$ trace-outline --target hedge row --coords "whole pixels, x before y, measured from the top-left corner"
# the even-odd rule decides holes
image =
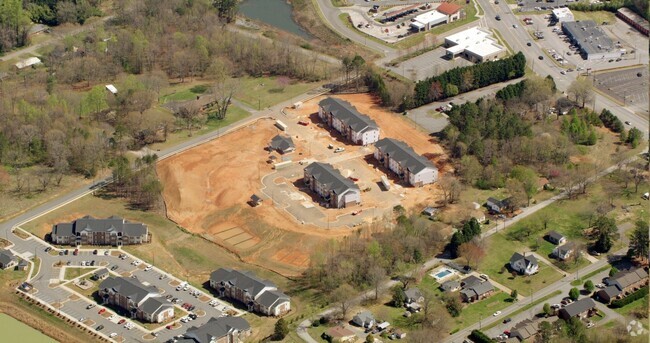
[[[616,308],[620,308],[631,303],[632,302],[636,300],[641,299],[647,295],[648,295],[649,291],[649,289],[647,285],[640,289],[624,298],[619,300],[616,300],[611,303],[611,307]]]

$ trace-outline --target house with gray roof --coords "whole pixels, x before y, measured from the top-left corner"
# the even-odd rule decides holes
[[[378,141],[380,133],[379,128],[375,121],[365,115],[360,113],[357,109],[348,102],[340,99],[328,97],[319,102],[319,110],[318,114],[321,120],[344,136],[349,141],[355,144],[363,145],[364,146]]]
[[[419,303],[425,300],[424,299],[424,298],[421,291],[417,288],[410,288],[404,291],[406,304],[407,303]]]
[[[412,186],[418,187],[435,182],[438,178],[438,170],[433,163],[426,158],[416,153],[412,148],[402,141],[390,138],[385,138],[375,142],[374,158],[385,167],[397,174],[399,178],[407,182]]]
[[[511,269],[521,274],[526,275],[531,275],[537,273],[538,269],[539,269],[538,262],[533,255],[518,254],[520,253],[515,252],[512,256],[509,262]]]
[[[561,260],[565,260],[569,258],[575,251],[576,247],[575,243],[571,242],[567,243],[557,247],[553,250],[552,254]]]
[[[457,280],[451,280],[445,282],[441,284],[440,289],[445,292],[453,292],[457,291],[462,288],[461,287],[461,283]]]
[[[345,177],[329,163],[313,162],[304,169],[304,183],[327,202],[328,207],[339,208],[347,207],[350,205],[359,204],[361,201],[360,197],[361,193],[359,187],[351,180]]]
[[[611,285],[597,291],[596,294],[596,299],[606,304],[608,304],[612,301],[617,299],[621,297],[623,293],[622,292],[617,286]]]
[[[103,280],[105,279],[110,275],[108,269],[104,268],[102,268],[98,270],[93,274],[92,279],[97,280]]]
[[[462,299],[466,302],[472,302],[486,298],[493,294],[495,289],[493,285],[488,281],[487,280],[480,282],[474,282],[464,286],[460,293]]]
[[[510,205],[510,198],[507,198],[503,200],[499,200],[495,198],[491,197],[489,197],[486,202],[486,207],[488,208],[489,212],[495,214],[499,214],[507,211]]]
[[[373,326],[376,322],[374,317],[371,312],[367,311],[363,311],[358,313],[353,317],[352,322],[358,326],[363,327],[369,328]]]
[[[277,289],[276,285],[270,281],[257,278],[251,271],[242,271],[226,268],[221,268],[211,273],[209,282],[211,287],[216,290],[219,296],[234,299],[246,305],[249,311],[254,311],[271,316],[279,316],[287,313],[290,309],[290,298],[286,295]]]
[[[240,317],[232,317],[228,316],[226,317],[212,318],[205,324],[198,327],[190,327],[183,336],[176,341],[180,343],[239,343],[244,342],[246,338],[250,335],[252,331],[249,323],[244,319]]]
[[[553,230],[550,230],[546,235],[546,239],[550,242],[557,245],[561,245],[565,243],[566,242],[566,238],[561,234]]]
[[[584,318],[590,316],[595,309],[596,311],[596,304],[593,299],[589,298],[583,298],[560,309],[558,315],[561,319],[568,320],[573,317]]]
[[[11,268],[15,267],[18,263],[18,259],[17,258],[11,251],[6,249],[2,249],[1,251],[0,249],[0,268],[4,270],[5,269]]]
[[[630,293],[634,291],[643,286],[648,284],[648,273],[642,268],[636,268],[627,270],[620,271],[611,277],[604,281],[607,286],[614,286],[618,288],[622,293]]]
[[[269,147],[270,150],[274,150],[282,154],[289,153],[295,151],[295,145],[291,138],[291,137],[283,135],[277,135],[272,138]]]
[[[104,219],[97,219],[90,216],[85,216],[70,223],[60,223],[53,226],[51,233],[51,241],[56,244],[65,245],[108,245],[117,246],[148,243],[150,240],[148,229],[145,224],[129,222],[122,218],[114,216]]]
[[[104,304],[112,305],[127,311],[131,317],[147,322],[160,323],[168,320],[174,318],[174,306],[161,297],[159,290],[155,287],[141,283],[137,278],[113,277],[109,277],[100,283],[98,293]]]

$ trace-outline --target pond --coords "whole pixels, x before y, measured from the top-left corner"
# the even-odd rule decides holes
[[[293,20],[292,13],[292,6],[284,0],[244,0],[239,6],[239,12],[245,16],[260,21],[277,28],[297,35],[303,38],[308,39],[314,38],[310,34],[301,27]]]
[[[0,332],[2,332],[2,336],[6,338],[15,338],[18,342],[18,336],[21,343],[55,343],[56,341],[37,330],[17,320],[10,316],[0,312]]]

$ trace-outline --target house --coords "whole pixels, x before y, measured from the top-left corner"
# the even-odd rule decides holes
[[[471,220],[471,218],[475,218],[479,223],[482,223],[486,221],[486,217],[484,211],[478,210],[472,210],[469,214],[467,220]]]
[[[24,271],[28,269],[29,267],[29,263],[28,261],[24,259],[20,259],[16,268],[18,270]]]
[[[356,341],[356,334],[352,331],[344,326],[340,325],[331,328],[327,330],[324,334],[331,342],[352,342]]]
[[[469,288],[484,281],[484,280],[480,278],[473,275],[471,275],[465,278],[460,281],[460,284],[462,288]]]
[[[28,67],[32,67],[38,65],[42,63],[40,59],[37,57],[30,57],[28,58],[18,62],[14,65],[18,70],[21,70]]]
[[[453,292],[457,291],[462,288],[461,287],[461,283],[459,281],[455,280],[450,280],[452,281],[447,281],[443,283],[442,283],[440,287],[443,292]]]
[[[103,268],[98,270],[93,274],[92,279],[95,280],[103,280],[107,278],[110,275],[108,270],[105,268]]]
[[[257,195],[256,194],[252,194],[254,195],[251,195],[250,199],[249,203],[250,201],[251,206],[256,207],[260,205],[263,201],[263,199]]]
[[[349,141],[353,143],[365,146],[373,143],[379,140],[380,131],[378,125],[369,117],[360,113],[348,102],[340,99],[328,97],[319,102],[319,110],[318,114],[321,120],[344,136]]]
[[[620,271],[611,277],[604,281],[607,286],[615,286],[623,293],[630,293],[648,284],[648,273],[642,268],[635,268],[630,270]]]
[[[504,212],[508,209],[509,205],[509,199],[499,200],[492,197],[487,198],[486,206],[490,213],[499,214]]]
[[[61,223],[54,225],[50,235],[52,243],[63,245],[108,245],[117,246],[148,243],[150,239],[147,226],[141,223],[131,223],[120,217],[114,216],[104,219],[97,219],[90,216],[86,216],[69,223]]]
[[[269,146],[269,150],[273,150],[277,151],[282,154],[289,153],[295,151],[295,145],[291,138],[292,137],[281,135],[277,135],[271,139]]]
[[[348,207],[350,205],[359,204],[361,201],[360,197],[361,193],[359,187],[351,180],[342,176],[341,173],[330,164],[318,162],[313,162],[304,169],[304,181],[307,186],[321,197],[326,200],[329,207],[338,208]]]
[[[211,287],[216,290],[221,297],[227,297],[238,301],[246,305],[249,311],[255,311],[270,316],[279,316],[287,313],[290,309],[290,298],[286,295],[278,290],[275,284],[268,280],[262,280],[258,278],[250,271],[240,271],[227,268],[220,268],[211,273],[209,282]]]
[[[623,294],[622,292],[617,286],[611,285],[597,291],[596,294],[596,299],[606,304],[608,304],[612,301],[621,298]]]
[[[11,251],[6,249],[2,249],[1,251],[0,249],[0,269],[7,269],[15,267],[18,263],[18,259],[16,257]]]
[[[436,11],[447,16],[448,19],[447,22],[450,23],[457,20],[461,18],[462,7],[452,3],[444,2],[436,8]]]
[[[407,303],[406,306],[407,310],[412,313],[416,313],[420,311],[422,306],[418,303],[417,302]]]
[[[576,247],[574,243],[573,242],[569,242],[565,244],[557,247],[553,250],[552,254],[561,260],[565,260],[569,258],[574,252]]]
[[[373,326],[376,322],[372,314],[368,311],[364,311],[359,313],[353,317],[352,322],[358,326],[363,327],[369,328]]]
[[[547,233],[546,238],[548,241],[552,243],[557,245],[561,245],[565,243],[566,242],[566,238],[561,234],[553,230],[552,230]]]
[[[540,324],[545,321],[550,322],[557,320],[557,317],[551,317],[553,318],[539,319],[526,319],[518,323],[508,331],[510,331],[509,337],[518,339],[519,341],[523,341],[529,339],[533,340],[538,333]]]
[[[418,288],[411,288],[404,291],[405,297],[405,301],[407,304],[412,303],[419,303],[425,300],[421,292]]]
[[[558,315],[561,319],[568,320],[573,317],[584,318],[591,316],[592,312],[596,310],[596,304],[593,299],[589,298],[583,298],[560,309]]]
[[[131,318],[136,318],[146,322],[161,323],[174,317],[174,306],[163,298],[157,288],[153,286],[143,284],[137,278],[109,277],[100,283],[98,291],[99,295],[103,300],[103,304],[109,304],[120,308],[130,313]]]
[[[250,335],[252,331],[249,323],[244,319],[240,317],[235,317],[227,316],[217,318],[213,317],[206,323],[198,327],[190,327],[182,337],[174,342],[187,343],[239,343],[244,342],[246,338]]]
[[[539,269],[538,262],[533,255],[528,255],[528,256],[517,253],[514,253],[511,258],[509,264],[512,270],[516,271],[521,274],[527,275],[531,275],[536,273]]]
[[[494,293],[494,286],[488,281],[483,281],[481,282],[472,282],[468,285],[462,287],[464,288],[460,291],[461,298],[466,302],[472,302],[480,300],[488,297]]]
[[[398,175],[401,179],[406,181],[412,186],[418,187],[435,182],[438,178],[438,168],[426,158],[418,154],[409,146],[404,142],[390,138],[385,138],[376,142],[374,156],[377,161],[390,170]]]

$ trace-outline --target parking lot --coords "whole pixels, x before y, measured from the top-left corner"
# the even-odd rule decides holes
[[[407,78],[415,81],[419,81],[432,76],[438,75],[447,70],[454,69],[452,68],[471,65],[472,63],[465,59],[460,57],[453,59],[448,59],[446,56],[446,47],[438,47],[438,48],[406,61],[402,62],[397,66],[385,66],[390,70]]]
[[[541,0],[542,1],[534,0],[519,0],[518,2],[519,12],[529,12],[539,10],[537,11],[546,10],[550,10],[555,8],[566,7],[566,5],[577,1],[573,0],[557,0],[553,1]]]
[[[649,88],[648,75],[648,71],[647,67],[639,67],[629,69],[610,71],[594,74],[594,84],[598,89],[624,103],[625,106],[630,106],[644,108],[647,110],[649,104],[648,99]]]

